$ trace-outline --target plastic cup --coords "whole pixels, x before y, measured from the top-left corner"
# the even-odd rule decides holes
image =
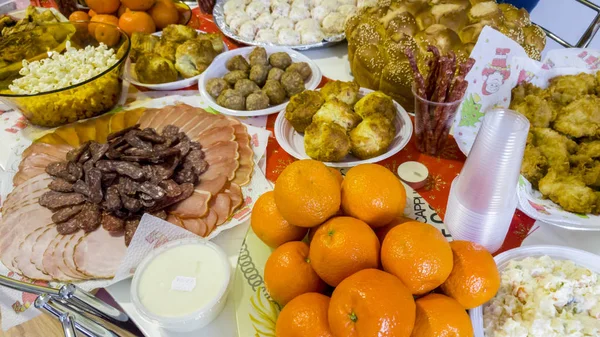
[[[500,212],[477,213],[469,209],[462,204],[458,198],[456,192],[456,185],[458,177],[452,183],[445,217],[444,221],[454,240],[465,240],[475,242],[483,246],[492,253],[500,249],[508,232],[518,201],[516,192],[510,200],[510,204],[506,209]]]
[[[445,218],[445,222],[454,239],[472,241],[482,245],[491,252],[497,251],[502,245],[507,233],[518,202],[517,197],[517,187],[520,170],[530,122],[523,116],[516,112],[506,109],[498,109],[487,112],[472,149],[460,174],[452,183]]]
[[[415,108],[415,128],[416,144],[417,148],[420,152],[434,156],[439,155],[445,147],[454,118],[461,103],[462,99],[453,102],[441,103],[431,101],[417,95],[413,86],[413,93],[415,101],[414,110]]]
[[[511,197],[516,193],[520,170],[529,128],[529,121],[523,115],[508,109],[496,109],[485,113],[481,127],[456,184],[456,191],[458,199],[470,210],[480,213],[484,213],[505,210],[511,203]]]

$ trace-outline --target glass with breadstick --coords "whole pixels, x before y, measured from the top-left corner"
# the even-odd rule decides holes
[[[415,127],[416,145],[420,152],[434,156],[439,155],[445,147],[453,120],[465,94],[468,84],[465,78],[475,62],[471,57],[463,62],[459,61],[454,53],[450,52],[446,55],[441,55],[438,49],[434,46],[429,46],[428,51],[432,53],[428,66],[429,71],[426,78],[419,70],[415,56],[410,48],[405,51],[414,74],[413,94],[415,98]]]

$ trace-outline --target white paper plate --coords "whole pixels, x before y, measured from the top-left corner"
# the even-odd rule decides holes
[[[128,57],[125,64],[124,75],[124,79],[133,84],[139,86],[147,88],[153,90],[161,91],[176,90],[181,89],[197,84],[202,74],[193,77],[187,78],[181,78],[181,76],[177,76],[182,79],[172,82],[157,84],[150,84],[139,82],[137,75],[134,69],[136,63],[132,63],[130,58]],[[151,34],[159,37],[162,35],[162,31]],[[224,48],[224,54],[228,51],[227,45],[223,42]],[[201,34],[206,34],[206,32],[199,30],[196,31]]]
[[[228,115],[241,117],[258,116],[273,114],[278,112],[285,108],[289,100],[279,105],[260,110],[247,111],[229,109],[219,106],[216,101],[206,90],[205,86],[208,80],[218,77],[223,77],[228,71],[225,66],[225,63],[234,56],[241,55],[247,58],[255,47],[246,47],[229,51],[221,54],[215,58],[207,70],[203,73],[198,85],[200,93],[207,101],[210,107],[219,112]],[[321,81],[322,77],[320,69],[312,60],[300,53],[291,49],[283,47],[272,47],[266,46],[267,56],[277,52],[284,52],[290,55],[293,63],[302,62],[306,62],[310,67],[312,71],[312,76],[305,81],[305,89],[310,90],[316,89]]]
[[[397,114],[394,123],[396,127],[396,135],[389,147],[387,152],[379,156],[364,160],[361,160],[349,154],[340,162],[325,162],[326,165],[332,167],[352,167],[361,164],[378,162],[388,158],[397,153],[405,147],[411,138],[413,130],[412,122],[408,114],[403,107],[394,100],[394,104],[397,110]],[[304,135],[295,131],[292,126],[285,117],[285,110],[283,109],[277,118],[274,126],[276,139],[282,148],[289,154],[298,159],[310,159],[304,148]],[[360,88],[360,98],[374,91],[366,88]]]

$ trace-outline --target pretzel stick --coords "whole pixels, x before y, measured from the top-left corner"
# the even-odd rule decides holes
[[[432,134],[431,126],[429,118],[429,114],[428,107],[427,103],[421,102],[421,100],[417,99],[417,104],[415,104],[415,118],[420,118],[420,125],[422,125],[425,133],[424,140],[421,144],[428,148]],[[424,79],[418,68],[418,66],[413,51],[407,48],[404,51],[407,57],[414,74],[415,89],[415,93],[422,99],[427,99],[426,95],[426,91]],[[417,113],[418,110],[421,113]]]
[[[432,59],[430,61],[430,69],[426,84],[426,98],[431,100],[435,89],[435,77],[438,71],[440,58],[440,53],[437,47],[429,44],[428,49],[433,55]]]

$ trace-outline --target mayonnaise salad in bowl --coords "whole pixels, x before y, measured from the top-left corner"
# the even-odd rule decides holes
[[[541,336],[545,337],[562,336],[600,336],[600,256],[576,249],[556,246],[529,246],[511,250],[494,257],[501,275],[500,289],[494,298],[482,306],[471,310],[470,314],[476,337],[518,337]]]

